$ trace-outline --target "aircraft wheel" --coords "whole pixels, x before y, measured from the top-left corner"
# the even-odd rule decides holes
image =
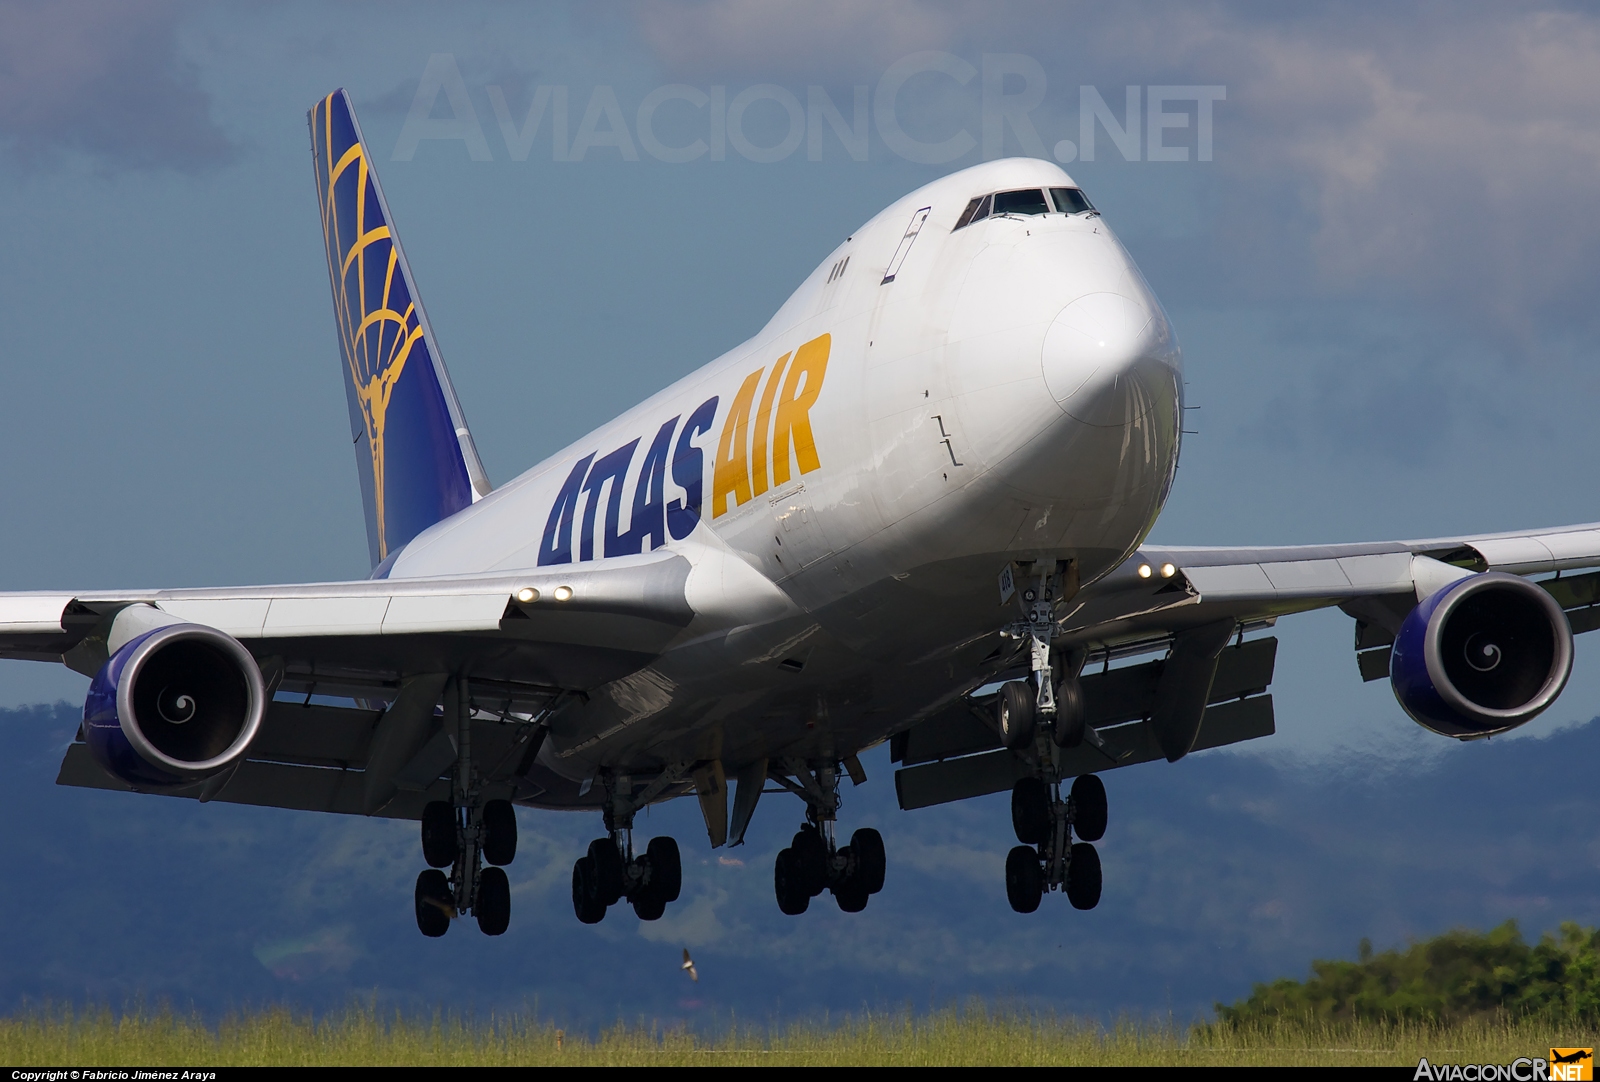
[[[803,880],[804,872],[799,866],[800,860],[792,848],[785,848],[778,854],[774,868],[774,884],[779,910],[786,915],[794,916],[804,913],[808,907],[811,894],[809,890],[809,880]]]
[[[414,897],[416,918],[419,929],[425,936],[436,938],[444,935],[449,929],[454,909],[454,901],[447,878],[443,872],[436,869],[429,869],[420,873],[416,882]]]
[[[856,874],[850,875],[830,887],[840,910],[849,913],[856,913],[865,909],[869,899],[869,894],[858,862]],[[852,846],[846,846],[839,851],[847,860],[856,855]]]
[[[517,825],[514,810],[510,800],[490,800],[483,807],[482,822],[484,831],[483,856],[488,864],[498,866],[508,865],[514,861],[517,845]]]
[[[826,843],[820,831],[814,825],[806,824],[794,836],[791,846],[796,858],[797,884],[810,897],[819,896],[827,887],[829,853]]]
[[[886,855],[881,835],[874,828],[860,828],[852,834],[850,846],[856,857],[860,881],[869,895],[879,893],[883,888],[886,869]]]
[[[1036,777],[1025,777],[1014,783],[1011,796],[1011,810],[1014,830],[1017,840],[1025,845],[1036,845],[1044,843],[1048,839],[1052,824],[1049,787],[1043,780]]]
[[[996,723],[1004,746],[1013,750],[1025,748],[1032,739],[1034,734],[1036,697],[1032,688],[1024,681],[1009,681],[1002,685],[996,698]]]
[[[442,801],[431,801],[424,806],[421,823],[421,837],[424,859],[429,866],[435,868],[448,867],[455,862],[458,852],[456,810],[450,803]]]
[[[1017,913],[1030,913],[1038,910],[1043,894],[1043,874],[1036,849],[1020,844],[1009,851],[1006,863],[1006,893],[1011,906]]]
[[[664,914],[667,902],[653,882],[639,890],[630,901],[639,919],[646,921],[653,921],[661,918]]]
[[[600,902],[597,894],[596,873],[593,861],[588,855],[575,862],[572,880],[572,897],[575,913],[580,922],[587,924],[596,924],[602,920],[606,911],[606,906]]]
[[[1095,846],[1086,842],[1072,844],[1066,887],[1068,898],[1073,907],[1080,910],[1089,910],[1095,908],[1101,898],[1102,876],[1100,861]]]
[[[509,925],[511,898],[508,878],[502,868],[492,866],[483,869],[480,874],[477,901],[473,909],[481,931],[486,935],[495,936],[503,934]]]
[[[616,844],[609,837],[595,840],[590,843],[587,856],[593,863],[596,874],[596,898],[601,906],[611,906],[623,896],[625,883],[625,871],[621,855]]]
[[[1086,842],[1100,841],[1106,829],[1108,816],[1107,798],[1103,782],[1096,774],[1079,776],[1073,783],[1070,793],[1073,830],[1079,839]]]
[[[681,858],[676,840],[669,836],[652,838],[647,847],[646,857],[650,864],[652,888],[660,895],[663,905],[678,900],[681,892]]]
[[[1051,734],[1056,745],[1065,749],[1076,748],[1082,744],[1086,731],[1086,703],[1081,683],[1075,678],[1068,677],[1061,682],[1055,693],[1056,709]]]

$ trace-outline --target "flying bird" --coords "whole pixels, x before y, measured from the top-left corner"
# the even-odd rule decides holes
[[[683,951],[683,961],[680,968],[688,973],[692,981],[698,983],[698,974],[693,961],[686,947]]]

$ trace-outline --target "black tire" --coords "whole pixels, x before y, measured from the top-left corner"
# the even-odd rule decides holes
[[[676,901],[680,897],[682,879],[680,854],[676,840],[669,836],[652,838],[648,845],[646,855],[651,867],[651,888],[658,893],[663,905]]]
[[[1013,787],[1011,797],[1011,808],[1014,831],[1018,841],[1025,845],[1041,845],[1048,839],[1052,825],[1049,786],[1041,778],[1027,777],[1018,780]]]
[[[1010,681],[1002,685],[996,698],[995,717],[1002,743],[1007,748],[1017,750],[1027,747],[1033,738],[1036,714],[1036,694],[1025,681]]]
[[[512,863],[516,854],[518,836],[516,819],[513,806],[509,800],[490,800],[483,807],[482,822],[484,831],[483,854],[484,860],[491,865],[502,866]]]
[[[600,905],[607,907],[617,902],[624,893],[625,871],[621,855],[615,843],[609,838],[601,838],[590,843],[587,855],[593,862],[596,874],[596,899]]]
[[[423,810],[421,825],[421,839],[425,862],[432,868],[444,868],[453,864],[458,854],[457,821],[455,808],[448,802],[434,801],[426,804]]]
[[[1080,910],[1092,910],[1100,900],[1102,884],[1102,871],[1097,851],[1092,844],[1085,842],[1072,844],[1066,886],[1067,896],[1073,907]]]
[[[630,901],[638,918],[645,921],[652,921],[660,919],[664,914],[667,902],[652,884],[637,892]]]
[[[858,872],[832,885],[831,890],[839,907],[843,912],[856,913],[865,909],[870,895],[860,874],[858,865]],[[854,853],[853,846],[846,846],[839,851],[848,860]]]
[[[1073,831],[1080,840],[1087,842],[1096,842],[1102,839],[1107,826],[1108,813],[1107,798],[1103,783],[1097,775],[1090,774],[1078,777],[1071,786],[1070,796]]]
[[[817,897],[827,888],[829,854],[826,842],[821,833],[814,825],[806,824],[792,839],[791,848],[796,855],[798,878],[808,897]]]
[[[481,931],[486,935],[495,936],[503,934],[508,929],[511,904],[510,889],[507,875],[501,868],[492,866],[483,869],[480,874],[477,899],[474,912]]]
[[[881,835],[874,828],[860,828],[852,834],[850,846],[857,858],[859,879],[869,895],[879,893],[883,888],[886,870],[886,855]]]
[[[1055,693],[1056,711],[1052,726],[1051,735],[1057,746],[1066,749],[1075,748],[1081,745],[1086,734],[1086,703],[1082,685],[1076,678],[1068,677],[1061,682]]]
[[[441,937],[448,932],[454,908],[452,895],[445,873],[436,869],[428,869],[419,874],[416,882],[414,896],[416,921],[422,934],[431,938]]]
[[[1032,913],[1038,909],[1043,893],[1043,875],[1036,850],[1023,844],[1010,850],[1006,862],[1006,893],[1011,906],[1017,913]]]
[[[810,901],[809,881],[803,881],[803,871],[799,866],[800,861],[792,848],[784,848],[777,856],[774,867],[774,887],[779,908],[785,915],[796,916],[805,912]]]
[[[600,903],[596,895],[596,873],[592,859],[586,856],[575,862],[572,879],[572,898],[575,913],[579,921],[585,924],[596,924],[602,920],[607,908]]]

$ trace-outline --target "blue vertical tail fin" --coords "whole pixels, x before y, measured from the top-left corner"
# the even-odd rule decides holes
[[[375,578],[386,575],[391,558],[416,535],[488,493],[489,486],[420,300],[347,94],[341,88],[315,105],[309,113],[315,171],[348,401]]]

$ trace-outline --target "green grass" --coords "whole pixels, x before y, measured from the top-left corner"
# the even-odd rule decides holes
[[[1465,1022],[1443,1027],[1411,1023],[1278,1023],[1183,1028],[1131,1021],[1108,1029],[1071,1019],[1001,1013],[974,1007],[922,1015],[859,1015],[835,1024],[795,1024],[768,1029],[738,1028],[719,1038],[620,1024],[592,1039],[560,1032],[554,1025],[524,1016],[477,1021],[384,1017],[358,1008],[320,1021],[282,1008],[233,1017],[215,1026],[174,1012],[36,1011],[0,1021],[0,1060],[15,1067],[309,1065],[890,1065],[1414,1065],[1422,1055],[1434,1063],[1508,1062],[1520,1056],[1544,1056],[1552,1045],[1595,1045],[1596,1027],[1521,1020]]]

